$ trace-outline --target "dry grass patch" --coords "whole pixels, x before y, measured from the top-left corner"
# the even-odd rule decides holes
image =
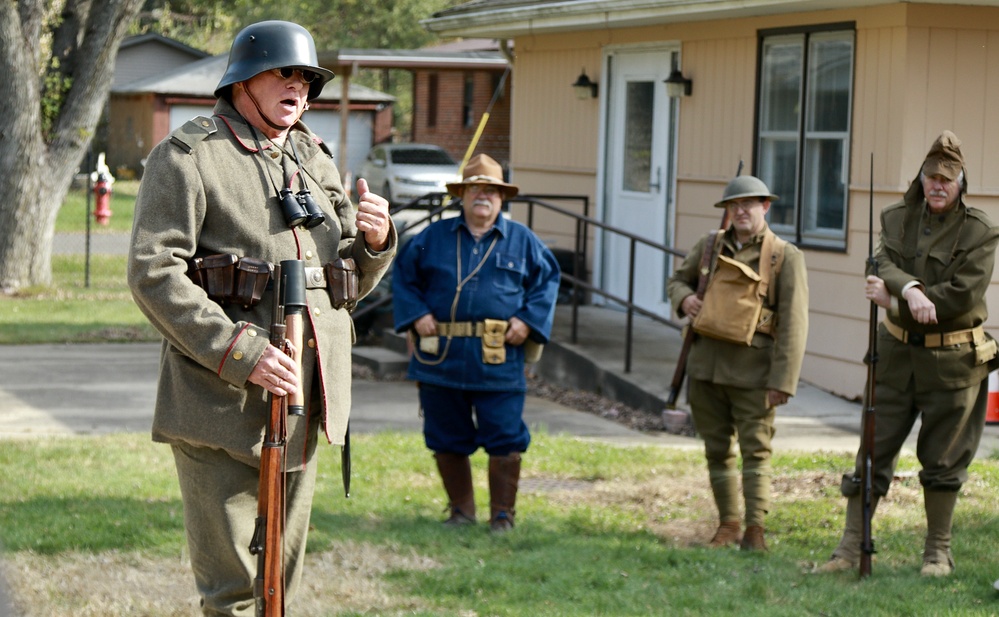
[[[198,617],[198,597],[188,559],[184,555],[174,559],[146,557],[140,554],[112,551],[98,554],[69,553],[52,556],[28,552],[9,553],[3,562],[4,572],[19,615],[26,617]],[[340,542],[331,550],[307,555],[305,575],[294,605],[296,615],[333,615],[348,611],[377,611],[381,614],[401,613],[423,608],[425,604],[420,598],[397,595],[382,579],[391,570],[429,570],[439,565],[433,560],[416,554],[387,547],[351,542]]]

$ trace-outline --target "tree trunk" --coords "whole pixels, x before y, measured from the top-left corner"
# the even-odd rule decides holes
[[[0,290],[10,295],[25,287],[51,285],[51,253],[56,217],[73,178],[90,143],[110,90],[118,47],[144,0],[21,0],[17,2],[0,2],[0,73],[6,77],[0,83],[0,107],[9,113],[0,129]],[[43,40],[68,41],[54,50],[45,47]],[[50,19],[57,8],[61,20]]]

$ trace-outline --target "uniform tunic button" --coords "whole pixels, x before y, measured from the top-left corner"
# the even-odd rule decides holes
[[[921,250],[917,250],[916,256],[919,257],[921,257],[923,255],[923,251]]]
[[[247,334],[247,335],[251,337],[255,337],[257,334],[256,330],[250,329],[248,329]]]
[[[314,349],[316,346],[316,342],[314,338],[310,338],[307,343],[308,347]]]
[[[513,268],[514,264],[513,262],[508,262],[508,266],[509,268]]]
[[[243,357],[243,353],[239,351],[235,351],[232,356],[234,360],[241,360]]]
[[[318,308],[313,309],[314,315],[318,316],[321,314],[321,310]]]
[[[924,235],[929,235],[933,232],[932,231],[931,229],[927,227],[928,228],[924,228]]]
[[[311,250],[310,250],[305,253],[305,257],[310,260],[313,256],[313,254]]]

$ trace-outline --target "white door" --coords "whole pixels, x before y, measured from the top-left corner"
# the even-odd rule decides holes
[[[666,94],[664,81],[669,75],[676,50],[617,51],[608,58],[610,84],[606,124],[603,219],[607,224],[660,244],[670,245],[672,240],[671,227],[673,219],[674,171],[673,152],[676,105]],[[639,306],[658,315],[669,317],[669,308],[664,286],[669,270],[669,256],[662,251],[613,233],[605,233],[601,239],[602,257],[601,271],[602,287],[612,294],[625,300],[629,300],[629,264],[634,263],[632,301]]]

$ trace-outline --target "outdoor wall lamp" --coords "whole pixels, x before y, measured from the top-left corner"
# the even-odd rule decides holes
[[[598,84],[590,80],[590,79],[586,74],[584,68],[578,78],[572,85],[576,93],[577,99],[584,100],[588,98],[596,98],[598,95]]]
[[[684,77],[679,68],[674,68],[668,78],[664,82],[666,85],[667,95],[671,98],[678,98],[691,95],[692,89],[692,80]]]

